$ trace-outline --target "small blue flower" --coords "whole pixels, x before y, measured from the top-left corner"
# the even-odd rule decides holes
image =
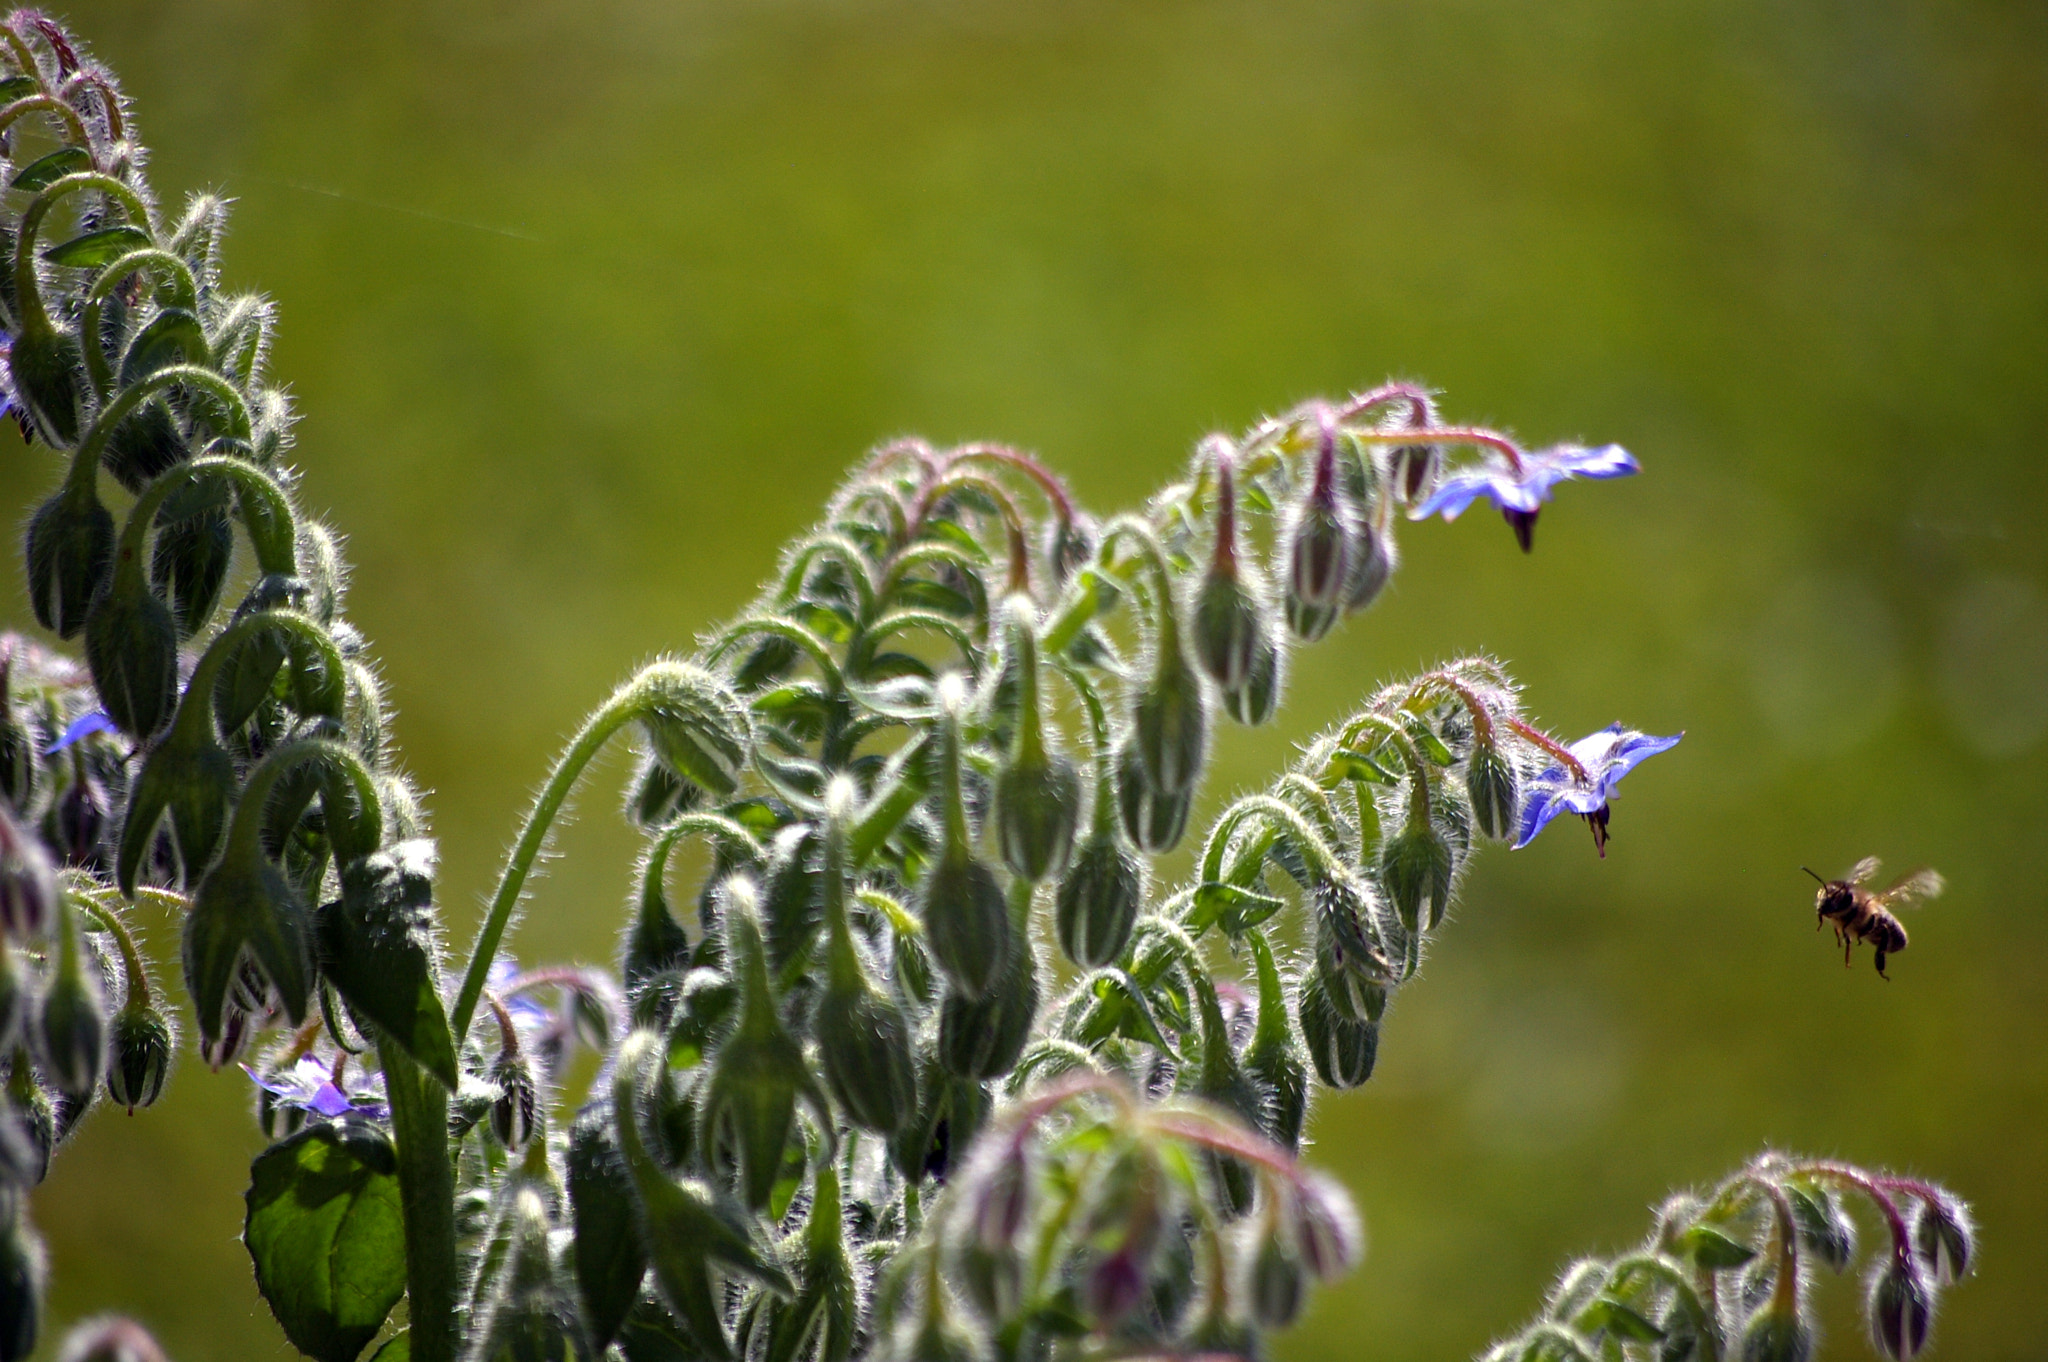
[[[118,733],[117,729],[105,711],[94,710],[86,713],[71,722],[60,736],[44,750],[44,755],[53,755],[92,735]]]
[[[282,1102],[330,1120],[352,1113],[375,1118],[385,1116],[386,1107],[375,1092],[348,1093],[333,1081],[330,1067],[311,1055],[301,1057],[291,1068],[280,1073],[263,1074],[247,1065],[242,1068],[256,1084]]]
[[[1618,722],[1571,744],[1568,749],[1581,768],[1584,777],[1561,764],[1551,766],[1529,784],[1525,791],[1516,850],[1528,844],[1559,812],[1572,812],[1587,819],[1599,853],[1603,858],[1609,818],[1608,803],[1620,779],[1644,759],[1674,747],[1684,735],[1655,736],[1628,729]]]
[[[1622,446],[1611,444],[1592,449],[1570,445],[1521,454],[1519,467],[1497,452],[1481,464],[1446,476],[1427,499],[1411,511],[1409,518],[1419,520],[1440,513],[1446,521],[1453,520],[1480,497],[1487,497],[1503,512],[1525,552],[1533,546],[1533,529],[1541,504],[1549,499],[1554,485],[1572,478],[1610,479],[1635,474],[1641,466]]]

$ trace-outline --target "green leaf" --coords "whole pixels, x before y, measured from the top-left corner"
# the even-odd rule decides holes
[[[639,1299],[647,1267],[647,1253],[636,1227],[632,1180],[609,1129],[610,1110],[594,1108],[579,1118],[572,1129],[567,1155],[567,1186],[575,1231],[573,1265],[591,1345],[602,1350],[616,1335]]]
[[[34,78],[26,74],[0,80],[0,103],[10,103],[38,91],[40,83]]]
[[[963,618],[973,617],[977,612],[975,603],[967,594],[936,582],[912,577],[900,583],[892,594],[891,603],[920,607]]]
[[[49,153],[28,164],[15,175],[10,183],[12,189],[28,192],[38,191],[68,174],[93,169],[93,163],[89,152],[80,147],[66,146]],[[18,77],[0,84],[0,103],[16,97],[6,93],[6,87],[15,86],[27,81],[27,77]]]
[[[1198,934],[1211,925],[1219,925],[1227,932],[1234,935],[1264,923],[1285,906],[1282,899],[1232,884],[1210,881],[1199,886],[1194,893],[1193,906],[1185,925],[1191,934]]]
[[[1710,1226],[1696,1225],[1685,1233],[1680,1242],[1684,1251],[1703,1267],[1718,1270],[1741,1266],[1755,1256],[1756,1250],[1731,1238]]]
[[[1334,789],[1339,782],[1347,780],[1392,786],[1399,783],[1401,776],[1366,754],[1347,748],[1339,748],[1332,754],[1326,766],[1321,784],[1327,789]]]
[[[88,232],[45,251],[44,258],[57,266],[97,268],[110,263],[121,256],[153,245],[150,236],[138,227],[121,225]]]
[[[320,910],[318,933],[327,976],[352,1007],[394,1040],[426,1070],[452,1092],[457,1084],[455,1053],[437,985],[432,932],[432,843],[417,839],[347,862],[340,871],[342,898]]]
[[[156,315],[138,332],[130,343],[121,364],[120,381],[123,386],[131,385],[162,368],[181,363],[206,364],[210,362],[211,351],[197,315],[181,308],[167,308]]]
[[[410,1330],[401,1330],[386,1341],[372,1356],[371,1362],[409,1362],[410,1354]]]
[[[366,1125],[317,1123],[259,1155],[253,1165],[244,1240],[254,1262],[257,1284],[292,1345],[321,1362],[353,1362],[381,1327],[405,1288],[405,1250],[395,1153],[383,1134]]]
[[[1609,1298],[1599,1298],[1579,1315],[1574,1324],[1584,1333],[1604,1330],[1614,1337],[1630,1341],[1655,1342],[1664,1340],[1666,1332],[1629,1307]]]
[[[1454,754],[1435,732],[1419,719],[1413,716],[1406,716],[1405,730],[1425,757],[1438,766],[1451,766],[1456,759]]]

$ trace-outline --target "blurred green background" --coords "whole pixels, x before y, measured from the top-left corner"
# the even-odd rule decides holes
[[[1230,733],[1206,802],[1256,780],[1381,678],[1471,648],[1508,659],[1543,717],[1571,737],[1619,718],[1689,738],[1625,786],[1606,862],[1568,825],[1518,855],[1489,849],[1420,984],[1403,993],[1372,1084],[1320,1109],[1316,1155],[1355,1191],[1372,1236],[1365,1268],[1316,1302],[1280,1357],[1460,1358],[1525,1317],[1568,1255],[1632,1242],[1668,1186],[1714,1177],[1767,1143],[1937,1175],[1980,1207],[1984,1270],[1950,1298],[1937,1355],[1966,1360],[2038,1356],[2048,1312],[2048,920],[2048,567],[2042,427],[2048,415],[2048,8],[2007,4],[1437,0],[1415,4],[565,0],[339,5],[282,0],[95,0],[68,13],[133,94],[167,198],[204,185],[238,197],[228,270],[283,303],[274,368],[297,390],[305,499],[351,537],[354,614],[384,659],[407,762],[431,795],[457,942],[558,739],[634,664],[737,608],[849,461],[879,437],[1006,438],[1042,452],[1098,507],[1125,506],[1171,475],[1201,432],[1396,373],[1440,385],[1453,416],[1507,422],[1529,439],[1621,440],[1642,458],[1640,479],[1563,489],[1526,561],[1493,515],[1412,528],[1390,597],[1304,658],[1279,732]],[[243,1078],[188,1061],[157,1110],[98,1113],[35,1199],[54,1254],[56,1315],[134,1311],[183,1359],[285,1356],[236,1239],[253,1132]],[[1815,937],[1804,863],[1834,874],[1864,854],[1941,867],[1952,883],[1884,984]],[[526,956],[609,955],[634,846],[611,809],[616,767],[571,832],[516,944]],[[18,522],[58,470],[9,439],[0,488]],[[1849,1316],[1854,1283],[1821,1282],[1830,1356],[1868,1356]],[[28,618],[11,558],[9,619]]]

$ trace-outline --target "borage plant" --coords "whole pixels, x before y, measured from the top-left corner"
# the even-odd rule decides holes
[[[292,1344],[324,1362],[616,1356],[633,1362],[1253,1355],[1362,1252],[1357,1218],[1341,1188],[1297,1161],[1316,1092],[1368,1080],[1391,996],[1416,973],[1478,841],[1527,842],[1561,811],[1584,816],[1603,855],[1616,781],[1677,741],[1616,726],[1566,746],[1536,725],[1498,662],[1466,657],[1380,690],[1207,828],[1189,884],[1160,883],[1148,860],[1182,843],[1219,722],[1265,723],[1279,706],[1291,652],[1373,602],[1397,565],[1396,526],[1492,500],[1525,547],[1556,483],[1637,471],[1620,448],[1525,450],[1500,433],[1446,423],[1426,390],[1395,383],[1200,442],[1186,476],[1137,512],[1098,521],[1034,458],[1002,446],[887,445],[854,473],[751,608],[692,654],[646,666],[588,719],[544,783],[461,970],[446,975],[419,802],[391,756],[379,681],[344,607],[337,541],[297,504],[287,398],[265,375],[272,306],[220,290],[215,261],[225,205],[200,195],[175,219],[159,213],[118,87],[52,21],[22,11],[0,28],[8,401],[28,437],[64,457],[67,471],[27,526],[28,590],[42,630],[83,644],[83,665],[20,635],[0,655],[0,1046],[10,1058],[0,1141],[0,1362],[26,1357],[37,1339],[42,1266],[27,1196],[96,1099],[135,1110],[158,1097],[175,1048],[170,1009],[136,941],[135,918],[176,918],[200,1057],[249,1070],[268,1147],[253,1163],[245,1236],[259,1286]],[[1539,1319],[1491,1358],[1803,1359],[1814,1261],[1840,1271],[1856,1254],[1844,1196],[1867,1199],[1889,1231],[1868,1288],[1874,1343],[1893,1358],[1922,1349],[1937,1291],[1971,1266],[1969,1215],[1937,1187],[1770,1154],[1703,1196],[1672,1200],[1641,1249],[1571,1267]],[[522,965],[502,951],[535,860],[590,760],[620,736],[640,749],[625,811],[647,834],[616,971]],[[82,1327],[67,1357],[157,1357],[148,1335],[119,1319]],[[679,916],[669,866],[684,842],[704,845],[711,869]],[[586,1092],[567,1080],[577,1046],[601,1056]]]

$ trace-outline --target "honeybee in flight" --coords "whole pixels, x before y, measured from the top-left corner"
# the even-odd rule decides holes
[[[1877,973],[1888,979],[1884,972],[1887,956],[1905,950],[1908,944],[1907,931],[1890,909],[1940,895],[1945,884],[1938,872],[1923,868],[1901,878],[1882,891],[1873,891],[1866,886],[1877,877],[1881,862],[1873,856],[1857,863],[1847,878],[1829,881],[1802,866],[1821,886],[1816,898],[1818,924],[1832,924],[1838,943],[1844,946],[1845,967],[1851,962],[1854,945],[1865,940],[1874,944]]]

